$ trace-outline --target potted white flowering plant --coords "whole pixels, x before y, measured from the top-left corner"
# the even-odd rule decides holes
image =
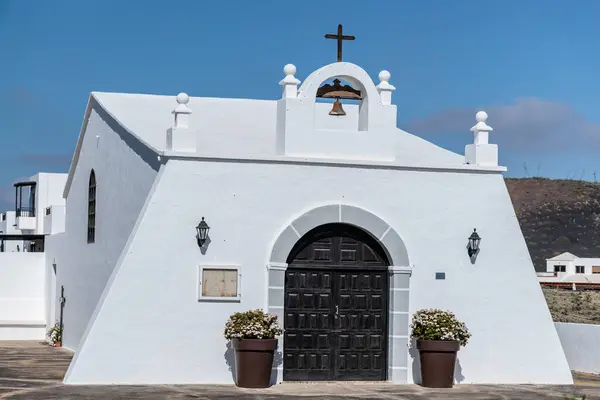
[[[421,309],[414,314],[411,325],[411,336],[415,338],[420,357],[421,379],[421,384],[426,387],[441,388],[451,388],[453,385],[454,371],[457,353],[461,346],[465,346],[471,336],[465,324],[457,319],[455,315],[448,311],[437,309]]]
[[[276,315],[266,313],[259,309],[245,311],[232,314],[225,326],[224,333],[225,339],[230,340],[235,353],[236,386],[250,388],[265,388],[269,386],[274,354],[277,344],[277,336],[281,335],[283,331],[278,323]]]
[[[57,321],[54,326],[50,328],[47,334],[50,344],[55,347],[61,347],[62,345],[62,329],[59,323]]]

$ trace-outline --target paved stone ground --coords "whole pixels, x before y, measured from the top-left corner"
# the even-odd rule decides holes
[[[447,400],[470,399],[581,399],[600,399],[600,376],[575,373],[576,386],[548,386],[526,385],[517,386],[501,385],[459,385],[452,389],[440,390],[426,389],[416,385],[396,385],[381,383],[286,383],[264,390],[241,389],[234,386],[167,385],[153,386],[67,386],[60,384],[72,356],[68,350],[45,346],[35,342],[0,342],[0,399],[39,400],[103,399],[122,400],[188,399],[211,400],[215,399],[262,400],[280,399],[285,400],[299,399],[310,400],[373,399],[443,399]]]

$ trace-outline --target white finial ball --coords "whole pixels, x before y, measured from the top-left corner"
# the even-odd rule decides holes
[[[189,95],[185,93],[182,92],[177,95],[176,100],[178,104],[187,104],[189,101]]]
[[[388,82],[390,80],[391,76],[390,72],[386,70],[382,70],[379,74],[378,76],[380,81]]]
[[[296,72],[296,66],[292,64],[288,64],[284,66],[284,70],[283,70],[285,75],[294,75]]]
[[[479,111],[478,113],[477,111],[476,118],[477,122],[486,122],[487,118],[488,118],[488,114],[484,111]]]

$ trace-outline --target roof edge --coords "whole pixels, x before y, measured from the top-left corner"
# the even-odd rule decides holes
[[[72,183],[74,173],[78,164],[80,154],[91,113],[94,107],[94,103],[98,105],[107,115],[129,134],[143,145],[157,154],[161,152],[142,139],[126,126],[108,110],[95,95],[96,92],[91,92],[89,97],[84,116],[84,118],[80,132],[69,170],[67,179],[63,193],[63,198],[67,199]]]
[[[560,254],[551,258],[547,259],[549,261],[573,261],[581,258],[577,256],[572,253],[568,252],[564,252]]]
[[[403,164],[393,161],[346,160],[342,159],[313,158],[277,155],[247,155],[243,156],[237,155],[210,155],[167,150],[158,152],[158,156],[170,159],[223,162],[238,162],[245,163],[249,162],[262,163],[291,164],[338,166],[407,170],[430,171],[459,172],[476,173],[501,173],[507,171],[506,167],[500,166],[480,166],[467,164],[439,166],[423,164],[419,165]]]
[[[86,107],[83,120],[75,150],[72,158],[65,187],[63,191],[63,198],[66,199],[70,190],[74,173],[77,166],[85,132],[89,121],[89,117],[91,113],[93,97],[93,93],[90,93]]]

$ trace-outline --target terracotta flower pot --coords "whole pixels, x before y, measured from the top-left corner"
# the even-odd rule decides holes
[[[232,339],[232,346],[235,352],[236,386],[246,388],[265,388],[269,387],[274,356],[274,352],[277,346],[277,339]]]
[[[57,341],[56,343],[55,341],[54,347],[62,347],[62,343],[61,341]]]
[[[421,385],[425,387],[436,388],[452,388],[453,386],[455,364],[458,350],[460,349],[460,341],[431,340],[417,340],[417,347],[420,355]]]

